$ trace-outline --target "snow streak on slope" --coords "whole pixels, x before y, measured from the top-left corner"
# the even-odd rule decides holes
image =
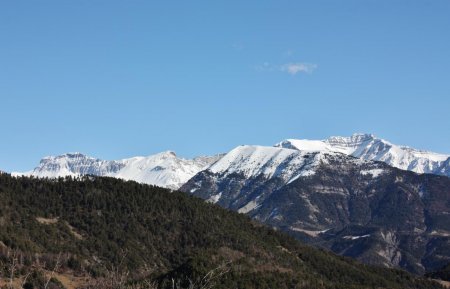
[[[200,157],[192,159],[188,159],[178,158],[174,152],[169,151],[145,157],[136,157],[119,160],[107,161],[94,158],[78,153],[70,153],[58,156],[53,156],[42,159],[39,165],[32,171],[24,173],[13,173],[13,175],[32,175],[38,177],[46,177],[53,178],[63,176],[77,176],[89,174],[101,176],[107,176],[120,178],[169,188],[173,189],[177,189],[194,175],[220,158],[220,155],[212,157]]]
[[[395,145],[385,140],[377,138],[373,135],[369,134],[355,134],[350,137],[331,137],[325,140],[309,140],[287,139],[275,145],[275,147],[279,147],[309,151],[332,152],[338,152],[367,160],[381,161],[398,168],[413,171],[417,173],[430,173],[450,176],[450,155],[439,154],[437,153],[419,150],[408,147]]]

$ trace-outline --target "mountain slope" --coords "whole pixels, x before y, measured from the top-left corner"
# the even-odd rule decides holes
[[[418,173],[429,173],[450,176],[450,155],[440,154],[432,152],[418,150],[408,147],[395,145],[385,140],[376,137],[370,134],[355,134],[350,137],[331,137],[325,140],[307,140],[287,139],[275,145],[276,147],[280,147],[300,150],[330,152],[338,152],[367,160],[381,161],[386,163],[391,166],[405,170],[409,170]]]
[[[6,271],[5,262],[11,254],[8,248],[19,250],[17,274],[25,274],[34,263],[52,268],[56,258],[61,263],[60,271],[74,272],[79,275],[89,271],[92,276],[98,277],[105,273],[104,268],[112,267],[131,270],[130,279],[151,278],[172,289],[171,278],[187,277],[194,281],[219,264],[230,261],[228,265],[229,272],[221,277],[215,288],[422,288],[440,288],[437,284],[414,277],[405,272],[369,266],[303,245],[288,236],[264,227],[239,214],[234,213],[179,192],[169,194],[168,190],[112,178],[88,177],[76,180],[70,178],[50,180],[43,179],[15,178],[5,174],[0,174],[0,268]]]
[[[275,227],[280,228],[301,239],[322,247],[326,247],[340,254],[356,258],[367,263],[384,265],[391,267],[401,267],[416,273],[421,273],[439,268],[450,261],[450,178],[427,174],[420,175],[391,167],[381,162],[374,162],[352,157],[339,152],[321,151],[302,151],[277,147],[239,146],[209,168],[199,173],[186,183],[180,189],[227,208],[246,214],[260,221]]]
[[[187,187],[189,192],[213,202],[234,210],[245,213],[257,208],[262,201],[276,190],[285,185],[296,180],[298,178],[313,175],[322,162],[326,161],[326,154],[319,152],[307,152],[295,150],[271,147],[255,146],[239,146],[231,151],[211,166],[194,177],[180,189],[185,190]],[[255,185],[256,182],[260,185],[249,195],[245,193],[246,189]],[[210,179],[202,180],[202,176],[207,176],[212,178]],[[216,190],[218,194],[210,194]],[[361,161],[354,159],[355,163]],[[232,193],[236,191],[240,194]],[[230,182],[226,181],[230,178]],[[221,183],[222,180],[226,182]]]
[[[78,153],[70,153],[58,156],[51,156],[42,159],[38,167],[29,172],[23,173],[13,173],[13,175],[19,175],[54,178],[57,177],[70,176],[91,175],[115,177],[127,180],[132,180],[143,183],[165,187],[173,189],[177,189],[194,175],[201,170],[217,160],[221,156],[201,157],[190,159],[178,158],[174,152],[168,151],[146,157],[136,157],[119,160],[107,161],[94,158]]]

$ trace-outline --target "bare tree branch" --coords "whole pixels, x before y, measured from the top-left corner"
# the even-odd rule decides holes
[[[44,287],[44,289],[48,289],[47,288],[56,270],[58,269],[60,262],[61,253],[59,253],[57,259],[56,263],[53,269],[50,274],[50,276],[47,281]]]

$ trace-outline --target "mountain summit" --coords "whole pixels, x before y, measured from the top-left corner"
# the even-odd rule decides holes
[[[429,173],[441,175],[450,176],[450,155],[440,154],[436,153],[393,144],[383,139],[378,138],[372,134],[358,134],[347,137],[334,136],[324,140],[313,140],[287,139],[275,145],[275,147],[289,148],[299,150],[327,152],[340,152],[355,157],[367,160],[381,161],[391,166],[405,170],[409,170],[418,173]]]
[[[13,175],[19,175],[54,178],[65,176],[72,176],[91,175],[115,177],[127,180],[134,180],[139,182],[173,189],[177,189],[194,175],[217,160],[221,156],[207,156],[190,159],[179,158],[173,151],[167,151],[145,157],[140,156],[119,160],[114,160],[108,161],[90,157],[80,153],[69,153],[57,156],[51,156],[43,158],[38,166],[31,171],[23,173],[13,173]]]

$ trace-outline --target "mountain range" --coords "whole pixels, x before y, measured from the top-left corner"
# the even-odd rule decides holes
[[[19,175],[54,178],[64,176],[76,176],[89,174],[93,175],[117,177],[127,180],[133,180],[143,183],[155,185],[173,189],[178,189],[197,173],[207,168],[226,154],[218,154],[214,156],[202,156],[191,159],[179,158],[172,150],[161,153],[144,157],[140,156],[118,160],[102,160],[79,153],[69,153],[57,156],[51,156],[43,158],[37,167],[27,172],[13,172],[12,175]],[[404,146],[395,145],[385,140],[378,138],[371,134],[354,134],[349,137],[331,137],[325,140],[310,140],[288,139],[275,144],[274,147],[313,152],[337,152],[365,160],[382,161],[394,167],[419,173],[431,173],[441,175],[450,176],[450,155],[441,154],[419,150]]]
[[[352,257],[367,263],[402,268],[421,274],[438,269],[450,263],[450,156],[396,145],[370,134],[355,134],[349,137],[331,137],[325,140],[308,140],[288,139],[271,146],[261,146],[245,145],[236,147],[226,154],[190,159],[179,158],[172,152],[166,152],[146,157],[137,157],[115,161],[104,161],[76,153],[42,159],[38,167],[28,173],[14,173],[14,175],[30,175],[40,177],[78,176],[86,174],[121,178],[183,191],[224,207],[250,216],[256,220],[287,232],[295,237],[311,244],[331,250],[339,254]]]
[[[168,151],[145,157],[139,156],[125,159],[108,161],[90,157],[80,153],[69,153],[57,156],[51,156],[43,158],[35,169],[31,171],[22,173],[11,173],[14,175],[18,175],[53,178],[67,176],[95,175],[100,176],[107,176],[136,181],[142,183],[160,186],[172,189],[177,189],[194,175],[211,164],[221,157],[220,155],[199,157],[192,159],[179,158],[173,151]]]

